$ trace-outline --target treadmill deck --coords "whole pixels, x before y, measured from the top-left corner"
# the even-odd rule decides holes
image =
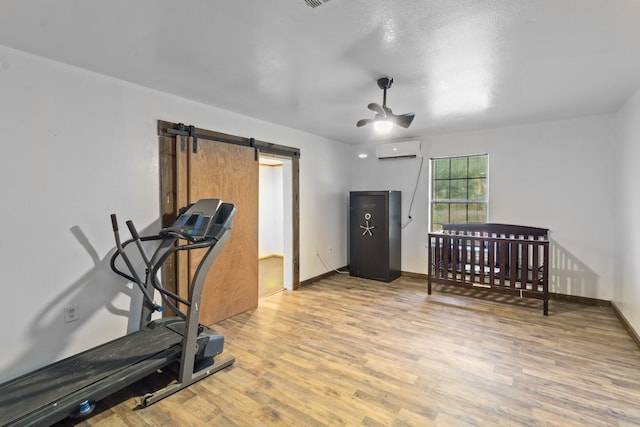
[[[16,378],[0,385],[0,426],[15,422],[20,423],[20,419],[37,410],[51,411],[62,410],[65,405],[59,405],[64,399],[72,396],[74,406],[85,400],[97,400],[101,397],[93,396],[105,387],[100,382],[119,382],[122,388],[122,381],[129,380],[130,384],[180,358],[182,335],[164,326],[159,326],[152,329],[144,329],[101,345]],[[137,374],[132,375],[132,366]]]

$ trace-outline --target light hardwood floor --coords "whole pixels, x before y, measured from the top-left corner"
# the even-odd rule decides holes
[[[259,260],[258,265],[258,281],[259,299],[270,295],[282,291],[284,287],[283,270],[283,258],[279,256],[270,256]]]
[[[226,334],[225,352],[236,356],[235,365],[145,409],[137,408],[139,395],[144,395],[151,383],[161,384],[162,375],[143,381],[101,402],[91,419],[74,422],[80,426],[360,426],[640,426],[640,351],[610,309],[551,301],[549,317],[541,315],[541,302],[466,291],[451,291],[439,286],[428,297],[424,280],[403,277],[389,284],[337,274],[293,292],[281,292],[262,299],[258,308],[219,323],[215,328]],[[69,420],[60,425],[75,425]]]

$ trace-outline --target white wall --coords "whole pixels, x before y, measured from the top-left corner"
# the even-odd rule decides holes
[[[284,255],[284,221],[283,178],[284,166],[267,166],[261,165],[259,168],[259,182],[260,186],[259,195],[259,257],[264,257],[272,255]]]
[[[109,269],[108,262],[114,246],[108,214],[116,213],[123,219],[133,219],[141,230],[157,229],[159,222],[159,186],[157,120],[179,121],[190,125],[300,148],[300,188],[301,280],[326,272],[314,253],[317,244],[333,247],[334,261],[346,259],[346,200],[349,178],[349,147],[344,144],[211,107],[26,54],[0,46],[0,126],[2,130],[0,164],[0,217],[4,226],[0,238],[0,281],[3,293],[3,315],[6,320],[0,328],[0,382],[123,334],[128,330],[131,286],[118,279]],[[63,306],[78,304],[80,321],[63,324]]]
[[[640,247],[638,243],[640,239],[640,197],[638,197],[638,185],[640,181],[640,169],[637,164],[640,157],[640,89],[630,99],[618,114],[618,141],[616,157],[616,208],[617,216],[610,229],[614,233],[616,245],[613,301],[636,331],[640,334]]]
[[[348,196],[350,182],[350,154],[351,146],[340,147],[340,154],[336,155],[318,145],[315,151],[307,150],[306,160],[313,163],[313,175],[306,174],[309,180],[300,186],[301,210],[300,215],[301,230],[301,240],[307,243],[304,248],[300,248],[301,265],[311,266],[316,274],[305,277],[314,277],[330,270],[344,266],[348,257],[347,250]],[[316,254],[320,254],[321,260]]]
[[[493,129],[472,132],[422,138],[425,165],[414,203],[412,215],[414,219],[404,230],[402,237],[402,271],[427,273],[428,193],[429,178],[428,159],[434,157],[484,153],[489,153],[490,206],[489,221],[550,228],[552,241],[551,292],[611,300],[613,293],[613,242],[611,230],[613,225],[615,210],[613,206],[613,157],[612,146],[615,142],[615,117],[608,115]],[[373,154],[373,145],[352,148],[352,188],[360,190],[398,189],[402,191],[404,216],[415,184],[418,160],[376,160]],[[367,149],[371,155],[366,159],[357,159],[357,153]]]

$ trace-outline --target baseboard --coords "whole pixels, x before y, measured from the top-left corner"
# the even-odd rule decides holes
[[[332,270],[317,276],[301,281],[300,285],[305,286],[311,284],[315,282],[329,277],[334,275],[335,274],[339,274],[336,272],[338,271],[348,273],[349,269],[347,265],[342,267],[337,269],[337,271],[336,270]]]
[[[305,280],[301,282],[301,286],[307,285],[320,280],[324,279],[338,273],[333,270],[322,274]],[[427,276],[426,274],[401,271],[401,276],[405,276],[407,277],[426,280]],[[343,267],[336,269],[341,272],[348,273],[349,271],[349,264]]]
[[[629,322],[614,302],[611,302],[611,306],[614,312],[622,324],[635,342],[640,348],[640,336],[638,333]]]
[[[422,279],[427,280],[428,278],[428,274],[409,272],[401,271],[401,276],[403,276],[418,279]]]
[[[585,305],[605,307],[611,307],[612,305],[611,301],[587,297],[577,296],[565,294],[553,293],[549,293],[550,300],[581,304]]]

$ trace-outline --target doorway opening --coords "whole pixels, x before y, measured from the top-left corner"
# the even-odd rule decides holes
[[[293,198],[292,181],[292,162],[290,158],[261,154],[259,158],[259,290],[260,298],[285,290],[293,290],[293,229],[292,202]]]

